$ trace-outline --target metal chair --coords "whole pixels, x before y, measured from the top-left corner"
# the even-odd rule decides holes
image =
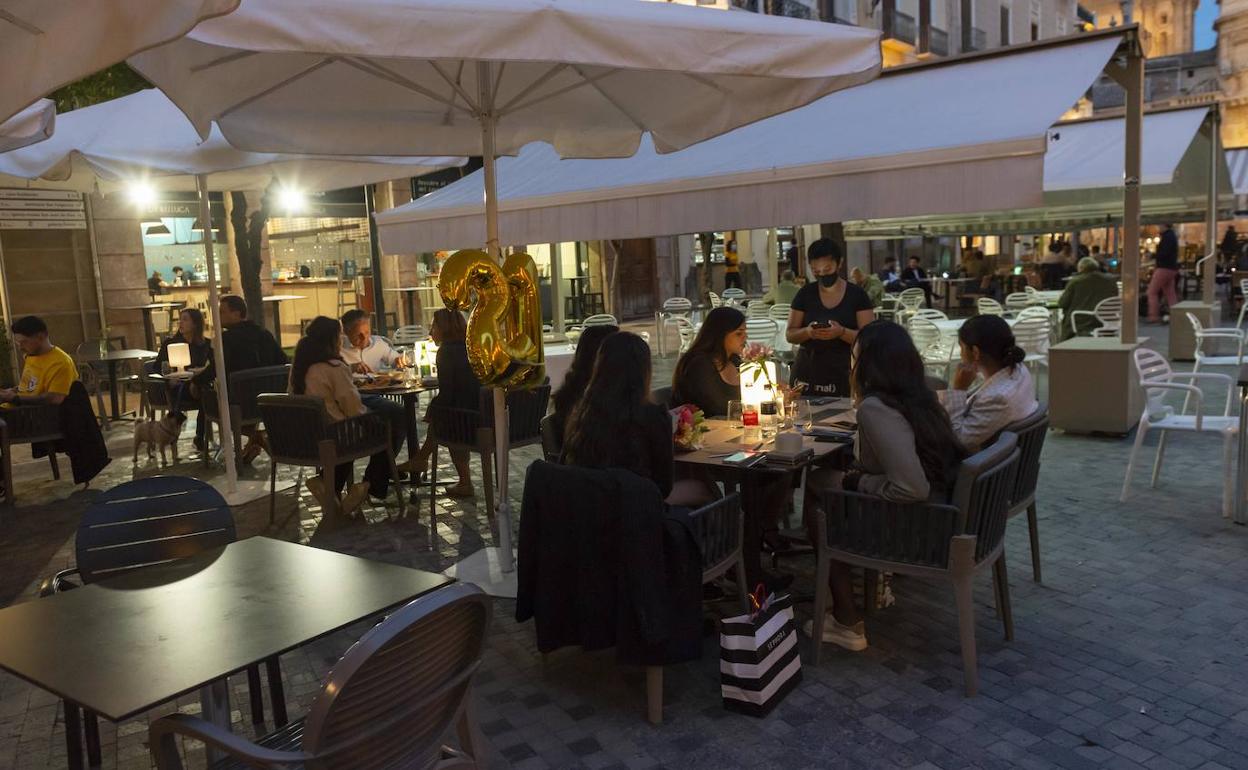
[[[428,338],[428,332],[424,327],[418,324],[399,326],[392,334],[392,342],[397,345],[408,345],[420,342]]]
[[[330,487],[335,466],[384,452],[387,456],[401,517],[405,512],[404,499],[399,487],[389,423],[381,414],[369,412],[340,421],[331,421],[321,397],[280,393],[265,393],[257,397],[258,412],[267,429],[271,461],[270,486],[270,524],[275,521],[277,468],[279,464],[321,468],[325,475]],[[335,494],[331,510],[324,511],[327,516],[337,513],[340,500]],[[430,544],[432,548],[434,532],[430,526]],[[300,491],[296,488],[295,497],[298,502]]]
[[[13,506],[15,501],[15,489],[12,468],[12,448],[19,444],[43,445],[46,449],[54,480],[60,480],[59,466],[56,454],[55,443],[63,438],[60,422],[60,406],[51,404],[16,406],[0,410],[0,449],[4,488],[1,492],[5,506]]]
[[[41,583],[40,596],[47,596],[147,567],[188,558],[204,550],[224,546],[238,539],[232,511],[217,489],[202,481],[182,476],[157,476],[122,483],[98,496],[83,514],[75,539],[76,568],[61,571]],[[264,723],[261,680],[258,665],[247,668],[247,673],[253,724]],[[88,711],[85,715],[88,758],[91,766],[99,766],[100,750],[97,717]],[[284,711],[284,698],[277,658],[266,661],[270,674],[270,686],[275,718]],[[67,724],[77,724],[78,706],[65,702]]]
[[[136,362],[131,360],[118,363],[115,369],[110,369],[109,364],[96,358],[103,342],[107,351],[125,350],[128,346],[124,335],[105,338],[89,338],[76,346],[73,358],[78,367],[79,378],[87,389],[89,395],[93,394],[96,400],[97,410],[102,426],[108,429],[112,415],[104,409],[103,390],[120,387],[121,407],[121,415],[129,414],[128,396],[131,385],[142,389],[142,379],[140,373],[134,369]],[[110,371],[117,371],[115,383],[110,376]]]
[[[770,347],[774,347],[778,333],[777,323],[767,318],[754,318],[746,320],[746,332],[748,342],[761,344]]]
[[[1005,316],[1005,310],[999,302],[989,297],[979,297],[976,301],[976,305],[977,313],[981,315],[988,315]]]
[[[1120,296],[1106,298],[1097,303],[1092,311],[1082,310],[1073,310],[1070,315],[1071,327],[1077,337],[1081,334],[1080,323],[1082,318],[1088,325],[1084,328],[1090,333],[1094,329],[1101,328],[1111,330],[1116,334],[1120,331],[1122,319],[1122,300]]]
[[[150,728],[149,741],[158,770],[180,770],[184,767],[177,744],[177,736],[198,740],[229,755],[241,766],[332,768],[370,768],[395,767],[445,770],[477,767],[484,761],[483,744],[473,711],[471,681],[479,669],[492,613],[491,601],[474,584],[456,583],[410,602],[365,633],[332,668],[306,717],[253,743],[201,718],[178,713],[158,720]],[[447,746],[447,740],[457,740],[458,747]]]
[[[1048,405],[1042,404],[1029,416],[1008,426],[1003,431],[1016,434],[1020,455],[1018,468],[1010,497],[1009,519],[1025,512],[1027,516],[1030,550],[1033,569],[1033,581],[1041,583],[1041,567],[1035,494],[1037,487],[1043,446],[1049,425]]]
[[[495,438],[493,424],[493,397],[490,389],[482,387],[479,398],[479,408],[475,410],[441,406],[435,403],[430,405],[428,415],[431,432],[435,438],[430,475],[430,488],[431,528],[437,513],[436,492],[439,447],[475,452],[479,455],[487,507],[490,517],[494,515],[494,486],[492,460],[494,454]],[[541,423],[547,412],[551,388],[548,383],[531,390],[516,390],[508,392],[506,398],[509,421],[509,449],[542,443]]]
[[[289,364],[236,371],[228,375],[228,395],[232,436],[234,444],[236,463],[242,454],[243,428],[260,425],[263,420],[258,407],[258,397],[264,393],[286,393],[289,381]],[[201,401],[201,408],[206,420],[215,425],[222,441],[226,438],[220,430],[221,417],[214,383],[205,388]],[[208,466],[210,454],[205,443],[203,463]]]
[[[745,299],[746,295],[745,290],[735,287],[731,287],[724,289],[721,296],[725,305],[737,306]]]
[[[1014,639],[1003,538],[1020,455],[1015,435],[1006,431],[992,445],[961,463],[951,506],[926,503],[902,504],[863,494],[836,489],[824,490],[822,514],[815,517],[817,542],[816,591],[813,622],[814,664],[819,665],[822,652],[822,632],[829,596],[828,580],[831,560],[865,568],[866,612],[873,610],[876,579],[881,571],[947,581],[954,586],[967,697],[977,694],[978,682],[972,590],[975,576],[984,569],[992,567],[997,605],[1001,612],[1007,641]]]
[[[1146,397],[1146,404],[1137,429],[1136,438],[1129,457],[1120,500],[1126,502],[1137,455],[1149,430],[1157,429],[1162,431],[1156,454],[1150,486],[1156,488],[1164,455],[1167,431],[1207,432],[1222,436],[1223,443],[1223,471],[1222,514],[1229,518],[1233,494],[1232,454],[1234,441],[1238,433],[1238,417],[1230,416],[1235,380],[1227,374],[1204,372],[1174,372],[1165,358],[1152,349],[1138,348],[1133,353],[1135,366]],[[1220,415],[1203,415],[1204,391],[1192,381],[1201,379],[1220,383],[1226,390],[1224,409]],[[1168,391],[1185,393],[1184,407],[1177,412],[1164,401]],[[1185,414],[1188,400],[1195,398],[1194,415]]]

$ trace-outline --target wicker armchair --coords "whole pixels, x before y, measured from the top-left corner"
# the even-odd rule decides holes
[[[2,455],[4,489],[0,492],[3,496],[3,505],[13,506],[15,497],[12,469],[12,447],[17,444],[45,445],[54,479],[60,479],[59,467],[54,443],[62,438],[58,405],[42,404],[26,406],[13,406],[0,411],[0,451]]]
[[[403,497],[397,483],[398,475],[391,443],[390,426],[382,415],[370,412],[340,421],[331,421],[321,397],[266,393],[257,396],[257,408],[268,432],[269,452],[271,457],[270,524],[275,520],[277,468],[279,464],[321,468],[330,479],[337,465],[385,452],[388,457],[400,514],[405,512]],[[336,501],[334,509],[325,511],[326,516],[337,513]]]
[[[259,395],[265,393],[283,393],[287,390],[289,379],[289,364],[236,371],[229,374],[228,385],[228,396],[230,412],[230,421],[236,461],[241,456],[243,428],[260,425],[263,421],[258,404]],[[226,438],[220,431],[221,416],[214,383],[204,390],[201,399],[201,408],[206,419],[216,426],[223,442]],[[205,451],[203,459],[205,466],[209,461],[209,452]]]
[[[829,596],[828,581],[831,560],[865,568],[866,612],[873,608],[877,572],[885,571],[953,583],[957,607],[967,697],[976,695],[978,684],[972,591],[974,577],[985,568],[993,569],[995,594],[1008,641],[1014,638],[1003,542],[1020,454],[1016,435],[1004,432],[994,444],[962,462],[951,505],[895,503],[881,498],[837,489],[823,491],[823,515],[816,516],[817,542],[816,591],[813,622],[814,662],[818,666],[823,646],[820,642]]]
[[[428,410],[431,429],[436,439],[431,466],[430,480],[431,490],[436,489],[439,446],[479,453],[487,508],[492,517],[494,509],[494,498],[492,461],[495,443],[493,424],[493,398],[491,389],[482,387],[479,398],[479,408],[475,410],[440,406],[435,401]],[[542,443],[541,422],[548,409],[551,387],[548,382],[531,390],[518,390],[509,392],[506,398],[509,420],[509,449]],[[431,525],[436,514],[435,494],[430,491]]]
[[[549,462],[559,463],[562,452],[562,436],[557,435],[554,419],[555,414],[548,414],[540,420],[540,430],[544,459]]]
[[[459,582],[415,600],[391,614],[352,645],[331,670],[305,718],[254,742],[199,718],[183,714],[164,717],[151,724],[149,741],[158,770],[180,770],[184,767],[178,747],[177,735],[199,740],[230,755],[238,767],[396,767],[445,770],[484,766],[483,744],[473,712],[472,678],[479,669],[492,610],[491,601],[474,585]],[[458,742],[456,747],[445,745],[449,739]]]

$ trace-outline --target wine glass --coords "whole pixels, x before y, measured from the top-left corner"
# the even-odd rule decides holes
[[[743,415],[742,402],[739,400],[729,400],[727,403],[727,420],[735,427],[740,427],[742,424],[742,413]]]

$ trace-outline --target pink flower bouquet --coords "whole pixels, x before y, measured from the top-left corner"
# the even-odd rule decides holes
[[[702,437],[707,431],[704,414],[701,410],[690,404],[686,404],[671,410],[676,422],[673,437],[674,445],[676,449],[684,451],[693,451],[702,448]]]

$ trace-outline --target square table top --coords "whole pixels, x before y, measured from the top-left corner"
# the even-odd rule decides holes
[[[444,576],[263,537],[252,537],[172,563],[142,569],[0,610],[0,668],[116,722],[127,719],[246,667],[403,604],[453,582]]]

